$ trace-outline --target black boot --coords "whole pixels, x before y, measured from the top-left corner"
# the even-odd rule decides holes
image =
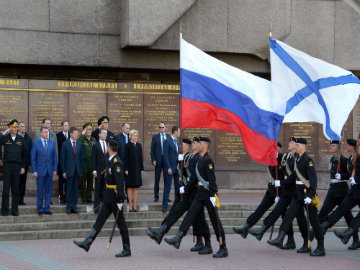
[[[324,239],[319,239],[318,241],[318,245],[316,249],[312,252],[311,251],[310,256],[325,256],[324,241]]]
[[[249,228],[248,233],[252,235],[259,241],[261,241],[263,236],[267,229],[268,228],[264,225],[262,225],[259,229],[255,230],[256,229],[250,229]]]
[[[216,258],[220,258],[227,257],[228,255],[228,251],[225,244],[223,244],[222,246],[221,244],[219,251],[215,254],[213,254],[213,257]]]
[[[354,231],[353,238],[353,243],[347,248],[350,250],[355,250],[359,248],[360,248],[360,243],[359,238],[357,230],[355,233]]]
[[[190,251],[195,252],[197,252],[201,250],[204,246],[204,244],[202,240],[202,236],[196,236],[197,240],[196,239],[196,243],[190,250]]]
[[[123,250],[119,253],[116,254],[115,257],[124,257],[131,256],[130,244],[126,243],[127,244],[123,244]]]
[[[323,232],[323,235],[325,235],[327,231],[330,226],[329,222],[328,221],[324,221],[326,222],[321,223],[321,227]],[[310,241],[313,241],[314,237],[315,239],[315,234],[313,228],[311,228],[309,233],[310,237]]]
[[[198,253],[202,255],[208,254],[212,254],[213,252],[211,244],[210,237],[206,237],[205,240],[205,245]]]
[[[168,244],[173,246],[177,249],[179,249],[181,242],[182,238],[184,237],[185,233],[180,230],[179,230],[175,237],[171,238],[166,238],[164,239],[167,244],[168,242]]]
[[[344,232],[340,232],[336,230],[334,230],[334,234],[343,242],[341,243],[347,244],[351,237],[354,233],[354,229],[353,231],[352,227],[350,227]]]
[[[151,233],[153,235],[152,239],[154,240],[159,244],[160,244],[162,240],[164,235],[165,235],[167,229],[167,225],[165,224],[164,224],[160,226],[162,227],[156,228],[148,227],[148,229]]]
[[[295,249],[296,247],[295,241],[294,240],[294,236],[292,235],[288,235],[287,243],[279,248],[287,250],[291,249]]]
[[[299,250],[298,248],[297,253],[309,253],[311,252],[311,248],[309,247],[308,246],[308,239],[304,239],[304,241],[303,245]]]
[[[276,238],[272,240],[268,240],[267,243],[270,245],[280,247],[282,246],[285,235],[285,232],[284,231],[280,231],[277,237],[278,238]]]
[[[240,234],[245,240],[248,234],[248,230],[250,227],[250,225],[246,223],[247,224],[243,224],[245,225],[241,227],[234,227],[232,228],[235,233]]]
[[[74,244],[83,249],[84,249],[87,253],[92,243],[95,239],[98,233],[93,227],[90,232],[86,238],[82,241],[73,241]]]

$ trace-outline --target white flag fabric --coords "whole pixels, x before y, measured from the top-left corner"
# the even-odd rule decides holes
[[[282,42],[270,38],[270,49],[272,82],[282,85],[287,102],[286,107],[286,113],[283,123],[300,122],[315,122],[323,124],[324,136],[330,140],[340,140],[342,129],[350,113],[357,102],[360,92],[360,80],[350,72],[341,68],[311,56],[301,51],[295,49]]]

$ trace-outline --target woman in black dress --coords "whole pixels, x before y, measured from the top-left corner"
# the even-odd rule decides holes
[[[143,163],[143,159],[142,148],[141,144],[137,142],[138,138],[138,130],[131,130],[129,135],[130,141],[126,146],[125,149],[124,163],[125,169],[125,173],[128,177],[126,179],[126,184],[129,203],[129,208],[130,212],[137,212],[136,204],[138,195],[138,189],[142,184],[142,177],[144,169]]]

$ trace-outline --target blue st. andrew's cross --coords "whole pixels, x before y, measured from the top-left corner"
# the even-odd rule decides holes
[[[297,91],[293,97],[288,100],[286,108],[286,114],[290,112],[297,105],[313,93],[317,96],[319,103],[323,109],[325,114],[326,123],[325,128],[326,133],[329,138],[333,140],[340,140],[340,136],[331,129],[329,113],[324,100],[320,93],[320,89],[341,85],[352,83],[360,84],[360,80],[356,77],[351,74],[334,78],[334,77],[323,78],[315,81],[312,81],[308,74],[304,70],[274,39],[270,38],[270,47],[289,69],[291,69],[306,85],[305,87]]]

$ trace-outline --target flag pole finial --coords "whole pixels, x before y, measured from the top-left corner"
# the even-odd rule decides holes
[[[271,20],[269,23],[269,36],[271,39],[272,35],[272,29]]]
[[[180,28],[179,35],[181,39],[182,37],[182,24],[180,21]]]

